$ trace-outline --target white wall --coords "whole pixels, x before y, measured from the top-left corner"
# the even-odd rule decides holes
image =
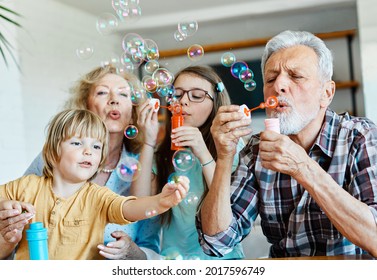
[[[8,36],[16,41],[16,49],[22,74],[12,65],[8,70],[1,60],[0,67],[0,128],[0,184],[17,178],[21,176],[30,163],[41,150],[45,139],[45,129],[51,117],[60,110],[68,96],[68,90],[80,76],[99,64],[102,59],[120,48],[120,38],[116,35],[101,36],[96,29],[96,18],[92,15],[73,9],[58,2],[46,0],[16,0],[3,3],[8,7],[12,8],[22,15],[22,19],[16,19],[23,25],[23,29],[11,28]],[[82,41],[87,41],[93,44],[95,51],[93,57],[88,60],[80,60],[76,55],[76,50]]]
[[[376,108],[377,102],[377,51],[377,19],[376,15],[377,7],[377,2],[373,0],[358,0],[358,19],[360,38],[361,65],[362,69],[362,81],[364,94],[365,110],[365,115],[377,124],[377,112]]]

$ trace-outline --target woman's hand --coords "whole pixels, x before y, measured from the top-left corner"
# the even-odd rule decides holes
[[[153,106],[149,103],[149,99],[147,99],[144,103],[140,105],[137,123],[139,129],[140,129],[144,136],[144,142],[152,146],[156,145],[159,128],[158,117],[158,113],[153,111]]]
[[[125,260],[141,260],[146,259],[146,255],[132,240],[127,234],[122,231],[115,231],[111,234],[117,241],[109,242],[107,245],[101,244],[96,247],[100,250],[98,253],[107,259],[118,260],[122,259]]]

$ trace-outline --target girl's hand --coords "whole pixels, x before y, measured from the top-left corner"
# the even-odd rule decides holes
[[[209,157],[205,154],[209,153],[206,144],[200,131],[197,127],[182,126],[172,130],[171,138],[173,143],[174,143],[178,146],[183,147],[190,147],[195,156],[202,162],[202,156],[204,160]]]

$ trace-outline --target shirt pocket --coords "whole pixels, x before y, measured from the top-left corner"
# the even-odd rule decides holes
[[[64,219],[63,220],[62,241],[63,244],[68,244],[87,243],[89,239],[90,229],[90,224],[88,219],[86,218],[66,218]]]
[[[260,208],[261,224],[262,230],[265,235],[270,243],[280,242],[279,241],[286,237],[286,233],[287,231],[286,226],[284,222],[284,216],[288,214],[288,208],[282,207],[283,210],[282,213],[277,213],[277,207],[274,205],[270,205],[262,204]]]

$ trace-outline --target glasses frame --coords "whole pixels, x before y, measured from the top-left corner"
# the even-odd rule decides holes
[[[178,90],[182,91],[182,95],[178,98],[178,97],[176,98],[180,101],[182,99],[185,94],[187,94],[189,101],[195,103],[202,103],[205,99],[206,95],[207,96],[213,101],[214,101],[214,99],[212,95],[207,91],[203,89],[199,88],[194,88],[187,90],[185,90],[181,88],[176,88],[175,90],[179,89]],[[205,94],[204,98],[200,101],[192,100],[192,93],[189,93],[196,90],[199,90],[205,92]]]

